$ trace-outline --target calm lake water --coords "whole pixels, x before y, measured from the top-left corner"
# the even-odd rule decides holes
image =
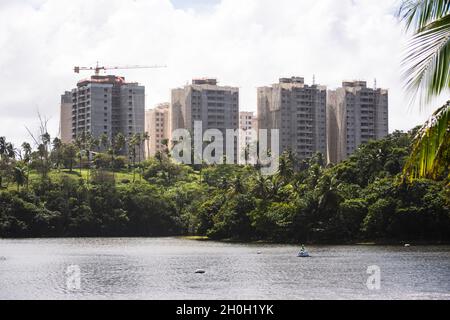
[[[282,245],[252,245],[193,241],[175,238],[159,238],[155,239],[60,239],[0,240],[0,299],[450,299],[450,246],[413,246],[409,248],[390,246],[308,246],[312,258],[296,258],[299,247]],[[368,290],[367,285],[367,268],[374,265],[379,266],[381,273],[381,286],[379,290]],[[69,290],[67,286],[67,268],[74,265],[80,266],[80,289]],[[195,274],[196,269],[204,269],[206,274]]]

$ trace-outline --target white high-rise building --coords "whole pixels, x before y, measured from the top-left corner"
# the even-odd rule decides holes
[[[269,142],[270,140],[270,129],[279,129],[279,155],[285,151],[290,150],[300,159],[310,158],[314,153],[319,152],[326,156],[327,152],[326,97],[326,87],[314,84],[308,85],[304,83],[304,78],[298,77],[281,78],[279,82],[269,87],[262,87],[258,88],[258,129],[269,129]]]
[[[127,139],[132,137],[136,133],[144,133],[145,115],[145,87],[135,83],[127,83],[123,77],[109,75],[107,76],[93,76],[89,79],[78,82],[77,87],[71,91],[72,103],[71,139],[74,140],[83,133],[90,133],[93,137],[97,138],[104,134],[111,138],[115,137],[118,133],[122,133]],[[62,124],[61,133],[67,130],[65,121]],[[127,149],[122,152],[126,153]]]
[[[209,129],[216,129],[221,131],[223,135],[224,155],[226,151],[226,129],[232,129],[237,131],[239,127],[239,88],[227,86],[219,86],[216,79],[193,79],[192,84],[176,89],[172,89],[172,101],[170,106],[171,132],[177,129],[186,129],[192,132],[194,129],[194,122],[201,122],[203,132]],[[237,156],[238,136],[234,140],[234,159],[237,163]]]
[[[170,132],[169,109],[170,103],[163,103],[150,110],[146,110],[145,123],[145,131],[149,134],[150,138],[148,142],[146,142],[146,157],[151,157],[155,156],[159,152],[163,152],[166,147],[164,146],[163,142],[170,139]]]
[[[328,162],[337,163],[344,160],[354,152],[360,145],[372,140],[380,139],[388,135],[388,90],[376,88],[368,88],[366,81],[345,81],[339,89],[328,91],[328,147],[329,151]]]

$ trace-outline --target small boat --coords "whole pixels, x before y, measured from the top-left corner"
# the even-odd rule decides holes
[[[404,247],[410,247],[412,245],[408,244],[405,244]]]
[[[300,252],[298,253],[298,257],[310,257],[309,253],[308,252],[305,248],[306,247],[302,244]]]
[[[194,272],[197,274],[205,274],[206,272],[206,271],[202,269],[199,269]]]
[[[298,257],[310,257],[309,253],[306,251],[302,251],[298,253]]]

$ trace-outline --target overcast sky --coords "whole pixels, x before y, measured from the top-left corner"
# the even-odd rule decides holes
[[[145,69],[120,72],[127,80],[140,82],[146,86],[146,103],[148,108],[170,99],[170,89],[184,85],[194,77],[217,77],[221,84],[241,87],[241,110],[256,110],[256,87],[277,82],[279,77],[304,76],[309,84],[315,74],[317,83],[335,88],[345,79],[366,79],[371,87],[376,77],[379,87],[390,89],[390,130],[398,129],[407,130],[422,122],[432,113],[432,109],[408,108],[403,92],[400,74],[400,60],[407,37],[394,14],[399,2],[392,0],[152,0],[0,0],[0,135],[17,144],[29,138],[24,126],[37,129],[37,111],[50,119],[50,134],[58,134],[60,94],[75,86],[80,77],[89,77],[89,72],[79,76],[71,71],[75,65],[92,66],[97,62],[108,66],[167,64],[167,69]]]

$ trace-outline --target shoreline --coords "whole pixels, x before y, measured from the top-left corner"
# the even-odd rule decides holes
[[[450,245],[450,242],[440,241],[414,241],[380,240],[369,241],[371,240],[362,241],[334,242],[326,242],[316,241],[300,243],[301,242],[280,242],[265,240],[247,240],[249,241],[230,239],[223,239],[219,240],[211,239],[205,236],[161,236],[157,237],[127,236],[110,237],[100,236],[78,237],[69,237],[38,237],[18,238],[10,237],[6,238],[0,237],[0,240],[34,240],[81,239],[166,239],[177,239],[189,241],[208,242],[249,245],[300,245],[302,244],[310,246],[404,246],[407,244],[411,246],[443,246]]]
[[[393,241],[388,240],[370,241],[339,242],[306,242],[302,243],[298,242],[280,242],[264,240],[251,241],[247,241],[228,239],[216,240],[210,239],[206,237],[184,237],[178,237],[186,240],[195,241],[215,242],[224,243],[246,244],[250,244],[273,245],[300,245],[302,244],[311,246],[403,246],[407,244],[413,246],[441,246],[450,245],[450,242],[440,241]]]

